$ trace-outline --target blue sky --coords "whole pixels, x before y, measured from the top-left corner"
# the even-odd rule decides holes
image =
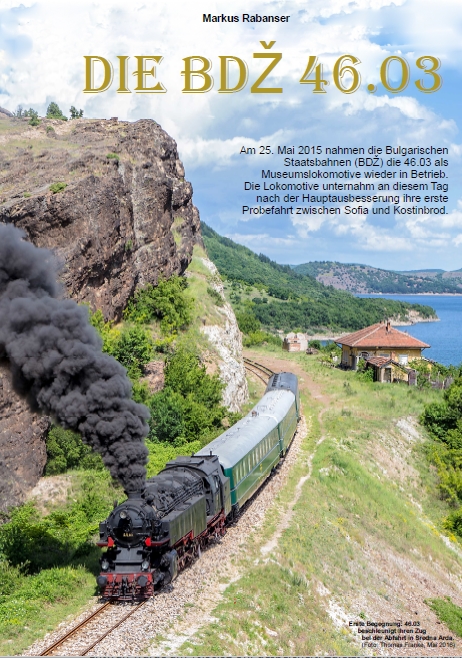
[[[221,233],[282,263],[300,263],[315,259],[365,263],[392,269],[440,268],[453,270],[462,267],[462,180],[461,91],[462,7],[459,0],[442,0],[436,5],[428,0],[334,0],[246,2],[224,2],[136,1],[129,5],[120,1],[66,3],[51,1],[19,3],[3,0],[0,12],[0,104],[13,111],[19,103],[43,113],[52,99],[67,111],[71,105],[84,109],[85,117],[130,119],[153,118],[176,139],[202,219]],[[447,215],[439,217],[419,215],[373,215],[369,204],[369,215],[345,214],[343,204],[341,215],[268,216],[243,216],[242,205],[255,205],[255,193],[244,192],[244,181],[261,182],[261,169],[283,169],[280,156],[242,156],[240,147],[290,145],[335,146],[441,146],[449,148]],[[100,55],[116,63],[116,55],[128,55],[131,75],[135,55],[160,55],[164,58],[157,68],[158,76],[168,91],[163,94],[116,94],[116,82],[103,94],[84,94],[84,55]],[[248,63],[250,83],[240,93],[183,94],[183,58],[194,55],[208,57],[212,62],[212,73],[218,85],[220,55],[236,56]],[[360,58],[361,86],[354,94],[343,94],[330,83],[325,94],[312,94],[312,86],[298,84],[309,55],[317,55],[324,66],[324,77],[331,81],[334,62],[345,53]],[[380,64],[388,56],[403,56],[410,64],[410,84],[403,93],[391,94],[379,86],[375,94],[367,92],[367,84],[378,84]],[[283,87],[283,94],[250,94],[249,87],[263,67],[252,55],[263,51],[260,41],[276,40],[272,50],[283,55],[271,78],[271,85]],[[232,6],[232,14],[290,15],[290,22],[277,25],[233,24],[203,24],[202,13],[227,14]],[[416,59],[427,54],[441,59],[442,88],[432,95],[419,92],[413,82],[422,75],[415,66]],[[397,69],[391,68],[391,82],[396,85]]]

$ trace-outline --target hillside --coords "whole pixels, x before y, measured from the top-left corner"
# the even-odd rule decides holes
[[[462,282],[453,280],[461,276],[461,272],[446,272],[442,270],[403,271],[398,272],[381,269],[366,265],[342,263],[331,261],[314,261],[292,267],[298,273],[315,277],[317,281],[340,290],[345,290],[357,294],[375,293],[394,294],[462,294]]]
[[[437,318],[434,310],[428,306],[407,304],[388,299],[360,299],[347,292],[320,283],[312,276],[294,271],[290,266],[279,265],[262,254],[258,255],[247,248],[219,235],[202,221],[201,225],[203,238],[209,256],[227,282],[227,293],[237,312],[251,312],[268,330],[291,330],[339,332],[345,330],[356,330],[387,318],[399,320]]]
[[[299,376],[304,418],[287,458],[268,485],[254,498],[228,533],[175,581],[173,592],[160,596],[121,633],[117,644],[109,640],[100,646],[100,653],[175,656],[264,655],[309,655],[460,656],[462,641],[433,611],[431,601],[447,602],[449,596],[459,615],[462,597],[459,577],[462,559],[457,539],[442,532],[441,519],[451,509],[437,494],[434,472],[423,453],[429,442],[416,420],[426,402],[441,400],[441,391],[417,391],[405,386],[380,386],[360,381],[355,373],[322,367],[316,359],[302,354],[285,354],[277,348],[248,352],[247,356],[275,370],[290,370]],[[431,636],[451,638],[433,648],[426,641],[394,646],[386,635],[416,636],[416,627]],[[393,622],[403,622],[395,632],[375,627],[372,633],[364,632],[359,624]],[[371,636],[371,645],[364,645],[362,635]]]

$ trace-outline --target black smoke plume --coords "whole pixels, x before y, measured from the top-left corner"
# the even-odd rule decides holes
[[[120,481],[127,492],[144,488],[146,472],[147,450],[143,441],[148,432],[149,412],[145,406],[135,403],[131,398],[131,384],[123,367],[112,357],[102,352],[101,339],[88,320],[88,311],[71,300],[57,299],[59,288],[56,282],[57,266],[52,253],[24,241],[24,233],[13,226],[0,224],[0,356],[9,360],[14,389],[26,399],[32,410],[51,415],[62,427],[79,432],[85,442],[101,455],[104,463],[114,477]]]

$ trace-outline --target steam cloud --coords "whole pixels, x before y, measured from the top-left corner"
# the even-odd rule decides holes
[[[0,224],[0,357],[7,358],[10,364],[14,390],[26,399],[31,409],[53,416],[61,426],[81,433],[83,440],[101,455],[104,463],[114,477],[120,481],[127,492],[143,489],[146,475],[147,450],[142,439],[147,435],[149,412],[145,406],[135,403],[131,398],[131,384],[123,367],[112,357],[101,351],[102,343],[97,333],[89,323],[87,308],[79,307],[73,300],[56,300],[59,290],[56,280],[57,267],[53,254],[48,250],[38,248],[22,239],[25,234],[13,226]]]

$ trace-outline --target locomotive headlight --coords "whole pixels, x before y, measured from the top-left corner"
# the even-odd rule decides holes
[[[103,559],[101,562],[101,567],[103,571],[107,571],[109,568],[109,563],[107,559]]]
[[[124,510],[122,510],[119,515],[121,519],[127,519],[128,516],[126,511]]]
[[[141,563],[141,568],[143,571],[147,571],[149,568],[150,564],[149,560],[143,560],[142,565]]]

